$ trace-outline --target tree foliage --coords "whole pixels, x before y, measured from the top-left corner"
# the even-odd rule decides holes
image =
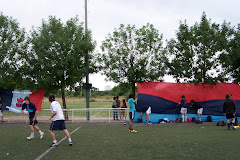
[[[169,42],[168,40],[167,49],[170,56],[168,64],[169,74],[173,76],[179,83],[182,78],[186,82],[190,82],[197,83],[206,82],[211,84],[220,81],[226,81],[225,76],[222,71],[220,62],[219,55],[225,52],[228,44],[225,44],[229,35],[230,30],[229,25],[225,23],[221,26],[215,23],[211,23],[211,20],[208,20],[205,13],[203,13],[200,23],[196,22],[193,26],[189,27],[185,20],[185,23],[180,22],[179,30],[178,30],[176,35],[176,39],[171,39]]]
[[[42,21],[42,25],[38,29],[33,29],[29,38],[30,46],[29,52],[25,56],[24,73],[26,77],[30,77],[34,82],[36,86],[41,87],[48,91],[56,91],[61,89],[63,102],[63,107],[66,108],[64,90],[67,88],[73,88],[80,83],[85,75],[86,69],[85,62],[86,50],[92,52],[96,44],[92,41],[90,31],[86,42],[83,25],[79,22],[77,18],[70,19],[65,24],[55,17],[49,17],[48,21]],[[90,66],[93,66],[92,63],[94,62],[90,61]],[[94,67],[91,67],[91,71],[93,71]]]
[[[229,34],[229,38],[230,36],[228,43],[225,43],[225,45],[228,45],[228,48],[225,53],[221,54],[220,57],[222,65],[225,70],[225,74],[229,76],[229,79],[233,79],[236,83],[240,82],[240,25],[239,23],[237,27],[233,32],[233,34]]]
[[[117,29],[104,40],[101,47],[104,54],[99,55],[99,61],[101,68],[108,79],[113,81],[117,83],[126,83],[131,84],[132,88],[132,92],[135,96],[135,82],[152,81],[161,80],[165,73],[165,64],[164,66],[165,56],[164,51],[162,45],[162,35],[157,31],[152,24],[148,24],[138,29],[137,29],[135,25],[131,26],[131,25],[124,26],[126,25],[121,24],[119,28]]]
[[[22,83],[23,80],[19,70],[21,66],[21,60],[19,57],[26,52],[27,47],[26,38],[26,34],[24,30],[20,28],[18,22],[14,19],[10,17],[4,16],[1,12],[0,15],[0,88],[19,88],[19,89],[23,87],[24,83]]]

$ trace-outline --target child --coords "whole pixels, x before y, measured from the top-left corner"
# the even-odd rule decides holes
[[[129,132],[134,133],[138,132],[137,131],[133,129],[133,121],[135,113],[135,99],[134,101],[133,96],[131,93],[129,96],[129,100],[128,101],[130,110],[129,111]]]
[[[177,104],[181,106],[181,111],[180,111],[182,115],[182,118],[183,122],[182,120],[183,123],[187,121],[187,99],[186,101],[184,94],[182,97],[182,100]],[[184,118],[185,115],[185,120]]]
[[[127,105],[126,104],[125,99],[121,100],[123,101],[122,107],[120,108],[124,108],[121,112],[120,117],[121,120],[124,116],[126,121],[125,109],[126,107],[127,109]]]
[[[231,94],[227,94],[226,97],[226,101],[224,102],[223,109],[224,114],[226,117],[227,118],[228,130],[230,130],[230,118],[232,121],[232,126],[231,126],[234,131],[235,129],[234,127],[235,123],[235,118],[236,110],[236,106],[234,102],[231,98],[232,98]]]
[[[151,121],[149,114],[151,114],[151,107],[149,106],[143,106],[143,107],[138,109],[138,110],[140,113],[140,118],[141,120],[144,114],[145,114],[146,119],[146,123],[150,125],[152,124]]]
[[[113,120],[118,120],[118,110],[114,109],[113,110]],[[112,108],[117,108],[117,97],[113,97]]]
[[[69,142],[69,146],[72,146],[72,141],[69,133],[67,129],[66,128],[65,123],[65,119],[62,111],[61,106],[59,102],[55,101],[55,97],[52,95],[50,95],[49,98],[50,106],[52,114],[49,118],[50,121],[53,117],[53,120],[50,126],[49,131],[50,134],[52,138],[53,142],[50,146],[51,147],[57,146],[57,141],[55,135],[53,131],[60,130],[62,130],[65,134],[67,137]]]
[[[29,97],[25,97],[25,103],[23,103],[21,112],[26,115],[29,116],[29,121],[30,121],[29,125],[31,133],[29,137],[26,138],[29,140],[30,140],[34,138],[34,128],[38,133],[39,131],[40,137],[40,139],[42,139],[44,134],[36,125],[38,122],[36,118],[37,118],[37,112],[38,112],[34,103],[31,103],[30,99]],[[28,112],[24,112],[24,109],[27,109]]]
[[[190,107],[192,107],[196,109],[197,109],[197,114],[199,118],[200,122],[201,120],[201,116],[203,112],[203,108],[201,104],[197,102],[196,102],[193,100],[192,100],[189,102],[193,105]]]

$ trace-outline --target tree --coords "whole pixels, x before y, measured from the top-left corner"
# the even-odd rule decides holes
[[[159,34],[158,30],[154,28],[153,24],[148,24],[138,29],[134,26],[129,25],[125,26],[126,25],[121,24],[119,28],[117,29],[104,40],[101,47],[103,53],[98,56],[100,67],[109,80],[111,80],[117,83],[129,83],[131,86],[133,94],[135,98],[135,82],[150,81],[161,80],[162,76],[164,76],[165,71],[165,67],[164,63],[166,58],[164,52],[162,45],[162,35]]]
[[[223,24],[221,29],[220,24],[212,23],[211,24],[211,20],[208,20],[205,13],[203,13],[201,19],[200,23],[196,22],[193,26],[189,27],[185,20],[185,23],[180,22],[179,30],[177,32],[176,39],[172,39],[168,41],[167,48],[169,55],[170,59],[168,63],[169,72],[167,73],[176,78],[177,82],[180,82],[180,79],[184,79],[185,82],[191,82],[196,83],[206,82],[211,84],[220,81],[225,81],[225,79],[221,66],[220,60],[218,55],[224,52],[227,46],[227,45],[222,42],[225,42],[227,38],[227,33],[226,28],[227,24]]]
[[[230,38],[227,39],[230,40],[224,43],[227,44],[228,44],[228,49],[227,49],[225,50],[227,51],[220,55],[220,60],[221,58],[222,65],[225,70],[225,74],[229,76],[229,79],[231,79],[238,83],[240,82],[240,45],[240,24],[238,24],[238,27],[233,31],[233,35],[231,31],[230,34],[228,34]]]
[[[20,56],[24,53],[26,52],[26,48],[27,48],[26,38],[24,29],[20,29],[18,22],[14,19],[10,17],[4,16],[1,12],[0,14],[0,66],[0,88],[21,88],[24,83],[22,84],[23,79],[22,78],[21,74],[19,73],[19,69],[21,65],[21,61]]]
[[[115,96],[126,96],[130,94],[131,92],[131,86],[127,83],[120,83],[120,84],[114,87],[113,86],[112,93],[114,93]]]
[[[62,94],[63,108],[66,109],[65,92],[64,92],[66,88],[73,88],[77,86],[82,80],[85,75],[85,63],[86,49],[90,52],[94,50],[95,44],[91,39],[91,35],[89,32],[87,42],[85,38],[83,25],[79,22],[77,17],[69,20],[64,25],[61,20],[54,17],[49,17],[48,21],[42,21],[42,25],[37,29],[33,29],[29,38],[30,44],[30,50],[25,56],[25,63],[24,68],[26,77],[31,77],[34,82],[37,86],[41,87],[48,91],[56,91],[60,89]],[[90,67],[91,65],[90,71],[93,72],[94,70],[93,65],[91,60]]]

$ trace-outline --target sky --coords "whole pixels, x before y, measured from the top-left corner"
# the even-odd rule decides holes
[[[199,21],[203,12],[205,12],[208,19],[211,19],[211,22],[215,22],[221,24],[226,20],[226,22],[231,22],[232,27],[240,23],[240,12],[239,8],[240,4],[240,0],[160,0],[87,0],[88,8],[88,28],[92,31],[93,39],[97,42],[97,46],[95,52],[101,52],[100,47],[102,41],[106,38],[108,34],[113,32],[114,28],[118,28],[122,24],[129,24],[134,25],[138,28],[148,23],[150,23],[163,34],[163,41],[168,40],[175,37],[176,32],[179,26],[179,22],[186,20],[190,26]],[[37,27],[41,25],[42,20],[47,20],[49,16],[55,16],[65,22],[71,18],[75,17],[77,14],[80,21],[84,22],[85,18],[84,13],[85,15],[84,4],[85,0],[1,0],[0,7],[0,11],[6,16],[10,16],[17,20],[21,27],[24,28],[28,33],[32,27]],[[116,85],[116,83],[110,81],[106,81],[106,76],[99,74],[90,75],[90,82],[93,86],[102,90],[110,89]],[[169,75],[164,78],[166,82],[175,82]]]

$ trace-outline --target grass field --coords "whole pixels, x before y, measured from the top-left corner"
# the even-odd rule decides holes
[[[56,147],[54,148],[41,159],[45,160],[56,159],[60,160],[77,159],[90,160],[121,159],[139,159],[184,160],[235,160],[240,159],[239,145],[240,139],[239,141],[240,130],[230,131],[226,130],[226,127],[216,127],[215,123],[193,124],[154,124],[150,126],[143,124],[134,124],[134,127],[139,133],[128,133],[128,126],[121,123],[77,123],[75,124],[67,123],[68,130],[71,132],[80,126],[82,127],[72,134],[73,146],[67,146],[68,143],[66,139]],[[38,125],[45,133],[44,139],[40,140],[38,133],[35,133],[35,139],[31,140],[26,140],[26,138],[29,134],[28,124],[0,124],[0,160],[10,159],[28,160],[35,159],[49,149],[49,146],[52,142],[47,130],[48,130],[49,124],[44,124],[42,123]],[[62,132],[57,132],[57,140],[61,140],[64,136]]]
[[[110,97],[106,97],[104,98],[93,98],[91,99],[95,102],[90,102],[90,108],[112,108],[112,99]],[[69,109],[82,108],[86,108],[86,103],[85,98],[71,98],[67,97],[66,100],[68,110]],[[42,109],[48,109],[50,108],[50,104],[47,98],[44,98],[43,101],[42,105]],[[62,106],[62,100],[61,98],[57,98],[56,100],[61,103]]]

